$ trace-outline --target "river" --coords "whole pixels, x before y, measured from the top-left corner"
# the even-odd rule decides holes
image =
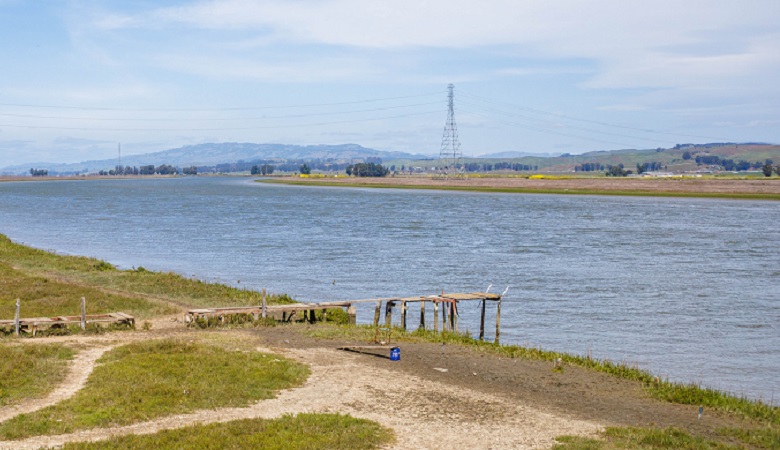
[[[284,293],[306,302],[485,290],[492,283],[494,293],[509,288],[502,307],[502,341],[633,363],[671,380],[696,383],[776,403],[780,397],[780,202],[638,197],[495,194],[459,192],[285,186],[257,183],[245,178],[190,177],[173,179],[15,182],[0,183],[0,232],[21,243],[66,254],[93,256],[125,268],[142,266],[154,270],[170,270],[201,279]],[[477,330],[477,303],[462,305],[461,329]],[[359,320],[368,321],[371,313],[359,312]]]

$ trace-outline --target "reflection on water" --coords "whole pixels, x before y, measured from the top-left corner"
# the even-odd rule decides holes
[[[148,269],[171,270],[203,279],[287,293],[301,300],[328,300],[429,294],[441,291],[481,291],[493,283],[495,291],[511,286],[502,310],[502,340],[635,363],[660,375],[769,399],[775,389],[780,399],[780,307],[778,299],[780,203],[751,201],[494,194],[422,191],[292,187],[254,183],[244,179],[190,178],[167,180],[68,181],[0,184],[0,231],[14,239],[40,248],[98,257],[127,268],[141,265]],[[477,304],[462,306],[461,329],[476,330]]]

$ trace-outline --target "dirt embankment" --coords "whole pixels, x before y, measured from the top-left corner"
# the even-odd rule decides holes
[[[441,188],[514,190],[531,192],[536,191],[543,192],[552,190],[561,191],[603,191],[607,193],[634,192],[650,195],[654,193],[669,194],[740,194],[744,195],[759,194],[769,194],[780,195],[780,178],[760,179],[669,178],[567,178],[563,179],[547,178],[540,179],[488,177],[484,178],[446,179],[435,179],[430,177],[402,176],[378,178],[315,178],[311,179],[297,178],[289,180],[304,184],[360,185],[364,186]]]
[[[674,405],[650,398],[639,384],[590,370],[567,366],[559,373],[550,362],[504,358],[466,347],[433,343],[401,343],[401,361],[390,361],[387,349],[372,349],[355,352],[337,350],[341,346],[370,344],[349,339],[317,339],[307,336],[308,324],[241,330],[202,331],[183,328],[181,323],[166,318],[154,321],[154,330],[93,336],[77,336],[46,339],[75,344],[84,349],[74,361],[71,375],[55,392],[38,403],[5,415],[0,422],[20,413],[38,409],[73,394],[82,387],[98,356],[111,347],[138,340],[169,336],[192,337],[200,333],[224,333],[226,338],[246,339],[250,335],[259,350],[277,353],[309,365],[313,373],[303,386],[281,392],[276,399],[262,401],[247,407],[197,411],[117,428],[86,430],[66,435],[33,437],[23,441],[0,442],[0,448],[37,448],[41,446],[59,446],[66,442],[106,439],[114,435],[153,433],[160,430],[198,424],[257,417],[270,418],[303,412],[338,412],[376,421],[394,430],[398,440],[394,448],[549,448],[559,434],[593,435],[606,426],[619,425],[677,427],[698,435],[714,435],[719,428],[751,426],[740,418],[708,410],[700,421],[697,406]]]

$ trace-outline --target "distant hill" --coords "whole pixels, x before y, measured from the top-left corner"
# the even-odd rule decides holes
[[[509,157],[497,155],[512,154],[512,152],[497,153],[464,159],[465,164],[477,165],[483,169],[468,169],[473,171],[492,170],[504,170],[510,167],[521,165],[531,168],[519,169],[525,171],[556,173],[568,173],[576,171],[584,171],[605,172],[600,166],[618,165],[623,164],[626,169],[635,170],[638,164],[650,164],[665,171],[678,172],[695,171],[714,164],[706,162],[714,158],[704,158],[717,156],[719,160],[727,160],[733,162],[746,161],[755,167],[757,163],[763,164],[767,160],[772,160],[774,164],[780,164],[780,145],[757,143],[712,143],[708,144],[681,144],[669,149],[650,149],[640,150],[634,149],[603,151],[594,151],[575,155],[567,154],[552,156],[533,156]],[[428,171],[439,163],[436,158],[415,161],[401,158],[385,161],[396,166],[414,167]],[[696,161],[697,157],[703,161],[700,165]],[[599,169],[591,168],[598,163]]]
[[[539,157],[555,157],[560,155],[560,153],[553,154],[549,153],[522,152],[514,151],[505,151],[496,153],[484,154],[478,155],[477,158],[498,158],[502,159],[513,158],[518,158],[530,156]]]
[[[418,159],[424,156],[400,152],[381,151],[354,144],[328,145],[306,145],[239,143],[209,143],[182,147],[148,154],[121,157],[123,166],[161,165],[166,164],[179,167],[194,166],[211,166],[219,164],[231,164],[239,162],[251,162],[255,160],[299,160],[330,159],[348,161],[376,157],[385,159]],[[42,163],[26,164],[6,167],[0,170],[4,174],[28,174],[31,167],[49,170],[49,173],[90,173],[114,168],[117,164],[117,159],[105,159],[68,164]]]
[[[700,170],[707,165],[716,171],[719,164],[722,170],[732,170],[733,163],[747,161],[754,169],[767,160],[772,160],[774,164],[780,164],[780,145],[757,143],[711,143],[707,144],[680,144],[668,149],[594,151],[575,155],[567,154],[556,155],[513,152],[493,153],[472,158],[464,158],[464,162],[470,166],[469,171],[512,170],[557,173],[584,171],[604,172],[603,167],[623,164],[626,169],[634,170],[638,164],[650,164],[651,170],[678,172]],[[257,161],[272,161],[277,165],[285,162],[327,160],[343,165],[371,158],[381,158],[385,165],[430,170],[438,164],[438,157],[370,149],[356,144],[328,145],[307,145],[236,143],[209,143],[182,147],[149,154],[122,157],[122,166],[162,165],[166,164],[181,168],[199,166],[238,165],[226,171],[248,170],[248,165]],[[99,171],[113,169],[117,164],[116,158],[71,164],[32,163],[0,169],[0,174],[15,175],[29,174],[30,168],[45,169],[51,174],[95,173]]]

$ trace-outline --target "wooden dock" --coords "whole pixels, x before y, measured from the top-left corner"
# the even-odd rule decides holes
[[[306,303],[298,303],[278,305],[266,305],[238,307],[205,308],[189,310],[185,317],[185,323],[192,324],[202,318],[207,319],[216,318],[223,322],[227,316],[241,314],[252,315],[254,320],[262,318],[272,318],[279,321],[290,322],[300,313],[306,321],[312,323],[316,321],[316,311],[322,311],[326,317],[328,309],[345,309],[349,317],[349,323],[354,325],[356,317],[356,308],[348,301],[336,301],[334,302]]]
[[[133,327],[135,323],[135,319],[133,316],[120,312],[113,313],[79,316],[68,316],[25,318],[20,318],[18,320],[0,320],[0,329],[7,332],[14,330],[16,334],[23,333],[27,333],[35,336],[38,331],[51,328],[65,328],[70,325],[80,325],[85,328],[87,324],[124,324]]]
[[[489,300],[497,304],[496,317],[496,343],[500,335],[500,312],[502,295],[498,294],[475,292],[471,293],[444,293],[435,295],[408,297],[394,297],[311,303],[298,303],[282,305],[265,305],[241,307],[205,308],[189,310],[185,317],[185,323],[192,324],[201,319],[216,318],[224,323],[230,315],[242,314],[251,315],[254,320],[262,318],[273,318],[279,321],[290,322],[300,313],[307,322],[314,323],[316,319],[315,312],[321,310],[326,316],[328,309],[346,309],[350,324],[356,323],[356,304],[365,303],[372,303],[376,305],[373,320],[373,325],[379,327],[382,310],[385,314],[385,327],[389,328],[392,323],[393,311],[397,305],[400,310],[401,329],[406,330],[409,304],[420,303],[420,328],[425,329],[430,326],[426,321],[426,303],[431,303],[433,310],[433,330],[439,332],[439,314],[441,314],[441,331],[458,332],[458,302],[467,301],[481,301],[480,339],[484,339],[486,305]]]

